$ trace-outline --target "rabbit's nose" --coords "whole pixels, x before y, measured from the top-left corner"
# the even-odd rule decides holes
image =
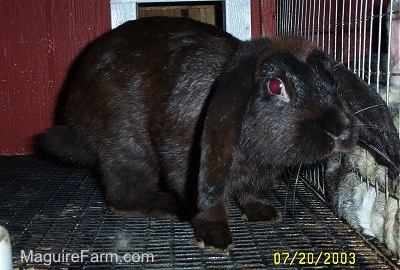
[[[331,136],[336,140],[347,140],[350,136],[350,131],[349,127],[351,123],[349,118],[347,117],[345,113],[334,109],[326,111],[322,118],[323,127],[325,132]]]

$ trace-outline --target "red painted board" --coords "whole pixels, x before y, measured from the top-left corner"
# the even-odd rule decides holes
[[[0,140],[0,155],[33,154],[32,137],[52,124],[52,116],[58,92],[70,63],[79,51],[86,43],[110,28],[110,8],[109,0],[18,0],[14,1],[6,0],[0,0]]]
[[[257,37],[265,36],[270,37],[276,37],[276,2],[269,0],[251,0],[251,7],[252,29],[252,37],[256,38]]]

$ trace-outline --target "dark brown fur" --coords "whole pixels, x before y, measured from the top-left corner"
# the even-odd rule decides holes
[[[354,107],[366,107],[383,102],[376,93],[360,99],[345,87],[351,81],[358,83],[359,78],[351,74],[344,83],[335,73],[344,69],[303,39],[293,38],[275,40],[263,39],[243,42],[212,26],[185,19],[155,17],[128,22],[95,40],[81,54],[71,69],[61,96],[66,98],[62,115],[63,123],[50,129],[41,138],[42,149],[64,160],[91,165],[98,169],[106,203],[115,211],[129,214],[171,218],[181,214],[182,207],[187,210],[195,230],[195,236],[207,246],[225,250],[232,246],[232,239],[228,226],[227,202],[231,199],[236,200],[249,220],[271,222],[279,221],[279,213],[265,201],[267,188],[291,167],[321,161],[335,152],[347,152],[355,145],[359,134],[371,141],[380,141],[384,138],[398,136],[393,126],[379,118],[366,119],[362,113],[354,116]],[[268,81],[277,78],[282,80],[289,100],[268,90]],[[367,121],[384,126],[390,133],[382,134],[360,129],[358,123]],[[382,151],[398,163],[394,153],[383,146]],[[369,91],[368,86],[359,84],[357,91],[364,94]],[[375,112],[386,115],[387,107],[376,107]]]

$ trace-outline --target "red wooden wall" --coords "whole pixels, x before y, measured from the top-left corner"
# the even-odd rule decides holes
[[[276,34],[276,0],[251,0],[252,33],[252,37],[259,37],[263,36],[274,37]]]
[[[110,28],[110,13],[109,0],[0,0],[0,54],[0,154],[12,155],[32,153],[31,139],[33,135],[49,127],[52,121],[52,113],[57,93],[70,62],[80,49],[87,42]]]
[[[0,155],[33,154],[32,137],[49,127],[52,123],[52,116],[58,92],[66,72],[71,61],[86,43],[110,28],[110,0],[0,0]],[[269,23],[273,19],[275,1],[267,0],[252,0],[253,36],[270,35],[275,33],[274,23]]]

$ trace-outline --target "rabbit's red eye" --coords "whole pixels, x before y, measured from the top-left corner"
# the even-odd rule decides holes
[[[268,88],[271,93],[275,95],[281,95],[282,91],[284,87],[284,84],[280,79],[276,78],[277,79],[273,79],[268,82]]]
[[[282,80],[278,78],[273,78],[275,79],[272,79],[267,82],[267,86],[270,93],[271,93],[279,99],[285,102],[289,102],[290,100],[290,98],[286,90],[286,88]]]

